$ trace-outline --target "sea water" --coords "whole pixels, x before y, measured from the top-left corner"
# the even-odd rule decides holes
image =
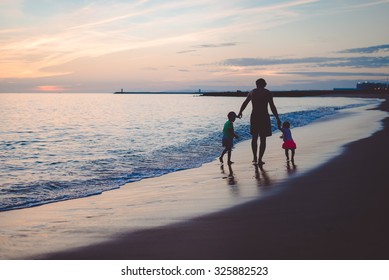
[[[0,110],[1,114],[0,133],[0,211],[30,207],[48,203],[94,195],[117,188],[127,183],[158,176],[184,169],[195,168],[218,157],[222,149],[221,144],[222,128],[229,111],[238,112],[245,98],[233,97],[205,97],[188,94],[0,94]],[[342,109],[380,103],[374,99],[312,97],[298,98],[274,98],[281,120],[289,120],[293,127],[303,126],[327,116],[335,115]],[[241,119],[237,119],[234,125],[240,141],[249,139],[249,117],[252,105],[248,105]],[[273,118],[273,130],[277,129]]]

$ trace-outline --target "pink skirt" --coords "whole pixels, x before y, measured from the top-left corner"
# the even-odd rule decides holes
[[[288,140],[284,142],[282,146],[283,149],[296,149],[297,147],[296,148],[296,143],[292,140]]]

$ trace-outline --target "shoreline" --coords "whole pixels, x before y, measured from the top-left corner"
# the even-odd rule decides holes
[[[353,89],[339,90],[335,89],[333,90],[297,90],[281,91],[271,90],[273,97],[335,97],[343,97],[366,98],[387,98],[389,94],[387,90],[378,91],[366,90]],[[239,91],[233,92],[228,91],[224,92],[204,92],[199,96],[208,97],[247,97],[248,91]]]
[[[374,98],[387,98],[389,94],[388,89],[376,90],[363,90],[354,88],[356,89],[344,89],[322,90],[270,90],[274,97],[341,97],[351,97]],[[131,94],[186,94],[197,95],[205,97],[247,97],[248,91],[244,91],[239,90],[235,91],[197,91],[182,91],[148,92],[144,92],[118,91],[112,93],[114,94],[122,95]]]
[[[164,226],[119,234],[111,241],[71,250],[38,256],[43,259],[385,259],[389,258],[389,245],[386,245],[386,237],[389,232],[389,226],[385,225],[385,215],[389,209],[385,200],[388,191],[385,185],[385,168],[389,156],[383,152],[389,137],[389,118],[385,116],[384,128],[372,136],[347,144],[342,153],[319,167],[298,176],[276,183],[277,189],[283,189],[276,194],[256,199],[222,211]],[[387,98],[380,106],[380,110],[389,112],[389,103]],[[262,180],[267,180],[261,172]]]

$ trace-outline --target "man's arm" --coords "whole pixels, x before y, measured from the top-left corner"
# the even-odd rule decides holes
[[[281,121],[279,117],[278,112],[274,103],[273,98],[274,97],[271,97],[269,103],[271,110],[274,116],[277,120],[277,126],[280,127],[281,127]]]
[[[244,111],[248,104],[251,100],[251,92],[250,92],[245,100],[242,105],[239,112],[238,117],[239,118],[243,117],[242,116],[243,111]]]

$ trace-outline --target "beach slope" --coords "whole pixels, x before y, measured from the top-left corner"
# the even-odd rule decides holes
[[[383,121],[384,128],[370,137],[348,144],[343,153],[316,169],[281,183],[286,187],[278,194],[250,202],[224,211],[168,226],[145,230],[119,236],[115,240],[74,250],[52,254],[43,258],[56,259],[211,259],[349,259],[389,259],[389,225],[386,218],[389,213],[389,189],[387,169],[389,158],[387,147],[389,140],[389,117]],[[389,103],[387,99],[379,108],[384,111],[389,112]]]

